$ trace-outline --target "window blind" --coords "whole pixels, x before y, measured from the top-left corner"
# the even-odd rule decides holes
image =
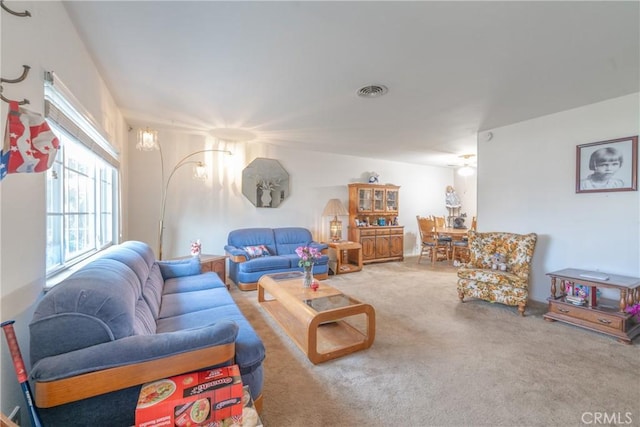
[[[45,117],[53,122],[71,136],[76,138],[84,145],[114,167],[119,168],[119,154],[101,133],[96,123],[65,86],[52,72],[46,72],[45,77]]]

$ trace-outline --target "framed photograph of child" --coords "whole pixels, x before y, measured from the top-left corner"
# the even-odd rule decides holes
[[[578,145],[577,147],[576,170],[576,193],[612,192],[619,191],[637,191],[638,136],[629,137]]]

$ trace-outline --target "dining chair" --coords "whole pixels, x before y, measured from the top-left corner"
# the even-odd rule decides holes
[[[470,260],[470,253],[468,239],[468,235],[465,235],[462,240],[457,240],[452,242],[451,258],[454,263],[457,261],[461,263],[468,263]],[[477,225],[477,220],[474,215],[471,222],[470,230],[476,231]]]
[[[433,216],[433,218],[435,222],[435,226],[438,228],[446,228],[446,221],[445,217],[441,216]]]
[[[446,235],[437,235],[438,238],[441,244],[448,246],[448,252],[450,256],[452,253],[452,247],[453,237]],[[447,228],[447,222],[445,216],[433,216],[437,233],[437,229],[442,229]]]
[[[439,257],[444,257],[445,261],[449,259],[449,253],[450,247],[448,242],[443,241],[437,237],[435,221],[432,219],[425,217],[421,217],[417,214],[417,218],[421,240],[421,250],[418,262],[419,263],[423,255],[428,255],[431,259],[432,264],[437,261]]]
[[[469,262],[470,255],[468,242],[468,238],[463,238],[465,239],[452,241],[451,258],[456,266],[456,261],[460,263],[465,263]]]
[[[460,264],[468,263],[472,252],[469,251],[469,236],[467,235],[460,240],[454,240],[451,244],[451,259],[455,265],[457,260]],[[476,231],[477,223],[475,215],[471,220],[471,227],[469,227],[469,231],[470,230]]]

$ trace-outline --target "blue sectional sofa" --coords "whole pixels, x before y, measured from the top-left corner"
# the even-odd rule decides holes
[[[301,227],[286,227],[284,228],[250,228],[234,230],[229,233],[228,240],[225,250],[229,258],[229,278],[242,290],[255,290],[260,277],[265,274],[293,271],[303,271],[298,265],[299,258],[295,251],[299,246],[307,246],[314,247],[323,252],[322,258],[317,261],[313,268],[313,274],[316,279],[323,280],[328,278],[329,258],[326,253],[328,248],[327,244],[315,242],[309,230]]]
[[[45,426],[132,426],[141,384],[180,374],[233,363],[238,364],[244,384],[249,386],[257,408],[261,409],[262,401],[264,345],[235,303],[224,284],[215,272],[201,273],[198,258],[175,261],[157,261],[150,247],[143,242],[129,241],[109,249],[98,259],[83,267],[45,294],[36,308],[30,327],[31,380],[35,383],[35,400]]]

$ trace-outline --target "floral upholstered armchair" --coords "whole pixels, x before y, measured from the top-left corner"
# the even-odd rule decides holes
[[[492,302],[497,302],[513,306],[518,306],[518,310],[522,316],[527,305],[530,268],[537,237],[535,233],[523,235],[519,234],[502,232],[488,232],[480,233],[470,229],[469,238],[470,262],[463,265],[458,271],[458,281],[457,288],[459,299],[464,302],[464,296],[478,298]],[[497,257],[501,259],[504,263],[502,267],[496,264]]]

